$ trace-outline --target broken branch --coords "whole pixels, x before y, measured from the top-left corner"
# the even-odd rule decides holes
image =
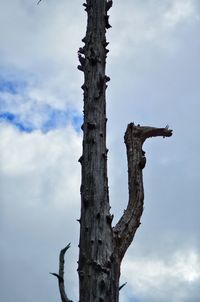
[[[124,283],[120,286],[119,287],[119,291],[128,283],[126,282]]]
[[[71,300],[69,300],[66,294],[64,284],[64,256],[66,252],[70,247],[70,242],[65,248],[60,251],[59,260],[59,274],[55,273],[49,273],[51,274],[58,278],[58,282],[60,294],[62,302],[74,302]]]
[[[131,243],[133,239],[137,229],[140,225],[140,221],[143,211],[144,195],[143,182],[143,178],[142,171],[145,166],[146,162],[145,152],[142,149],[143,144],[147,138],[160,136],[165,137],[170,137],[172,134],[172,130],[168,128],[168,124],[165,128],[161,128],[142,126],[139,125],[135,126],[134,123],[130,123],[127,128],[125,135],[125,142],[127,150],[128,170],[128,176],[129,198],[128,204],[126,209],[116,225],[113,229],[113,232],[115,241],[116,249],[118,252],[119,259],[123,260],[122,259],[127,249]]]

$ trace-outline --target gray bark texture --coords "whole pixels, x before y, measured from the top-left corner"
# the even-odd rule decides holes
[[[83,4],[88,15],[86,36],[83,40],[84,46],[80,48],[78,53],[80,64],[77,68],[84,72],[84,83],[82,87],[84,94],[84,122],[82,127],[83,133],[83,153],[79,161],[82,166],[81,201],[80,236],[79,248],[80,248],[78,267],[80,290],[79,292],[80,302],[94,302],[98,301],[115,302],[119,301],[119,288],[120,267],[122,259],[127,249],[132,241],[136,231],[140,224],[140,220],[143,210],[144,191],[143,190],[142,169],[144,168],[146,160],[142,146],[144,142],[148,137],[155,136],[171,136],[172,131],[167,128],[157,128],[136,126],[132,123],[128,125],[125,136],[125,142],[127,150],[128,164],[129,192],[129,199],[127,208],[116,226],[112,227],[112,216],[110,212],[109,196],[108,191],[107,168],[106,127],[106,97],[105,92],[107,87],[106,82],[110,79],[105,73],[107,51],[106,31],[110,27],[108,12],[112,5],[112,1],[100,0],[88,0]]]
[[[113,228],[112,223],[113,216],[110,212],[107,171],[106,124],[107,120],[106,115],[106,89],[109,78],[105,73],[108,42],[106,40],[106,30],[110,28],[108,12],[112,5],[112,1],[102,0],[88,0],[83,5],[88,15],[86,36],[83,39],[84,46],[79,48],[78,55],[80,63],[78,69],[84,72],[84,83],[82,86],[84,98],[84,121],[82,126],[83,134],[83,153],[79,160],[81,164],[81,204],[80,231],[78,271],[79,277],[79,302],[119,302],[119,291],[125,284],[119,286],[120,270],[121,262],[127,250],[133,239],[140,222],[143,210],[144,193],[142,172],[146,162],[145,153],[142,148],[143,144],[147,138],[159,136],[168,137],[172,135],[172,130],[168,129],[168,125],[164,128],[146,127],[130,123],[127,127],[125,135],[125,142],[127,151],[128,171],[128,182],[129,198],[127,207],[122,216]],[[63,257],[60,261],[61,268],[58,276],[62,302],[69,302],[67,296],[64,292],[64,281],[62,263],[64,266]]]
[[[119,284],[118,285],[119,275],[118,266],[113,266],[117,260],[114,256],[114,244],[112,228],[111,224],[112,220],[110,213],[110,209],[108,192],[107,169],[106,127],[106,99],[105,95],[106,83],[109,79],[105,74],[106,56],[108,51],[106,48],[107,44],[105,34],[106,30],[109,26],[107,10],[112,1],[98,0],[88,0],[84,5],[88,15],[88,19],[86,37],[82,40],[85,44],[84,47],[79,49],[79,55],[80,65],[78,68],[84,72],[84,83],[82,87],[84,91],[84,113],[83,136],[83,153],[80,159],[82,167],[81,202],[80,237],[80,249],[78,270],[80,285],[80,302],[111,301],[117,301]]]

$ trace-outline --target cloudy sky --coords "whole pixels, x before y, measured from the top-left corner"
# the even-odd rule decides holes
[[[142,224],[136,235],[134,242],[127,252],[122,266],[121,283],[128,282],[120,294],[120,302],[198,302],[200,297],[200,244],[199,240],[200,222],[199,216],[200,210],[199,185],[200,171],[200,149],[199,134],[200,90],[199,86],[200,70],[199,64],[200,42],[200,0],[115,0],[113,8],[110,12],[112,28],[108,34],[110,52],[107,64],[107,73],[111,78],[107,92],[108,135],[107,142],[109,149],[109,175],[110,199],[116,223],[127,203],[127,169],[125,147],[122,139],[128,122],[132,122],[164,128],[168,123],[174,131],[173,137],[164,139],[158,138],[149,140],[144,147],[147,157],[147,163],[144,173],[145,199],[145,209],[142,219]],[[0,198],[0,233],[1,301],[34,302],[52,302],[59,301],[59,294],[56,280],[48,273],[57,271],[59,250],[71,241],[71,247],[66,256],[66,285],[69,295],[74,301],[78,300],[77,258],[78,254],[79,227],[76,221],[80,211],[80,168],[78,161],[81,151],[82,92],[80,88],[83,81],[82,75],[77,69],[77,51],[85,34],[86,16],[80,1],[58,0],[44,0],[37,6],[35,0],[0,0]]]

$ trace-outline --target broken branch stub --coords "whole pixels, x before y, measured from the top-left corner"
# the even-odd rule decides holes
[[[55,273],[50,273],[58,278],[58,282],[59,288],[61,299],[62,302],[73,302],[72,300],[68,299],[67,295],[65,291],[64,282],[64,257],[66,252],[70,247],[70,242],[67,246],[60,251],[59,260],[59,274]]]
[[[134,123],[130,123],[127,127],[127,129],[124,137],[127,151],[128,171],[128,181],[129,199],[127,207],[122,216],[116,225],[113,229],[115,244],[119,259],[123,260],[122,259],[127,249],[133,240],[135,234],[137,229],[140,225],[140,221],[143,211],[144,197],[143,178],[142,171],[146,164],[146,160],[145,153],[142,148],[143,144],[147,138],[160,136],[164,137],[168,137],[172,136],[172,130],[168,128],[168,124],[165,128],[160,128],[136,125]]]

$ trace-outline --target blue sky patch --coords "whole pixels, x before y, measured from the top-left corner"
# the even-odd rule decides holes
[[[67,125],[71,124],[76,131],[79,132],[83,120],[82,116],[77,113],[77,112],[69,110],[64,111],[56,109],[53,108],[48,106],[43,106],[46,108],[41,108],[36,112],[34,112],[34,116],[38,115],[42,121],[38,124],[34,123],[34,120],[32,121],[25,118],[20,117],[20,115],[9,112],[4,112],[0,113],[0,121],[5,121],[10,124],[11,124],[16,127],[20,131],[29,133],[35,130],[40,130],[45,133],[46,133],[52,130],[66,127]],[[29,118],[31,115],[31,113],[29,113]]]
[[[23,82],[9,80],[5,80],[5,79],[0,77],[0,92],[5,92],[13,94],[17,94],[19,91],[20,90],[24,88],[25,87],[25,83]]]
[[[39,130],[46,133],[52,130],[66,127],[67,125],[71,125],[79,133],[81,125],[83,123],[83,119],[82,115],[76,110],[72,107],[66,107],[64,110],[56,108],[48,104],[35,102],[34,99],[29,99],[29,96],[26,96],[26,82],[19,80],[4,80],[6,79],[0,75],[0,90],[1,94],[0,107],[0,121],[4,121],[16,127],[20,131],[29,133],[35,130]],[[7,92],[12,96],[8,97],[6,94]],[[28,102],[31,105],[27,106]]]
[[[81,126],[83,123],[83,116],[79,114],[80,115],[73,115],[72,118],[72,125],[77,132],[79,132],[81,128]]]
[[[20,131],[29,133],[33,131],[35,129],[32,127],[22,123],[17,116],[18,115],[11,114],[13,113],[6,112],[5,113],[1,113],[0,116],[0,121],[4,120],[5,121],[13,125],[20,130]]]
[[[53,108],[49,106],[45,106],[44,111],[45,116],[44,117],[44,122],[41,127],[42,132],[47,132],[54,129],[61,128],[65,127],[66,125],[71,124],[77,132],[79,132],[83,119],[81,115],[76,111],[71,109],[70,108],[64,111],[62,110]]]

